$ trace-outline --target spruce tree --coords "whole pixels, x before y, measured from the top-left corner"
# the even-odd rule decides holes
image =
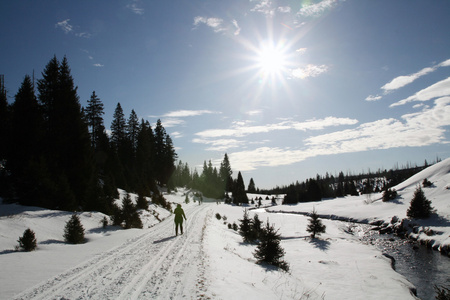
[[[129,194],[128,194],[123,198],[122,203],[122,216],[124,223],[124,227],[125,229],[136,228],[142,228],[142,223],[138,213],[137,210],[136,206],[132,203],[131,198]]]
[[[431,201],[426,198],[424,193],[420,186],[415,190],[413,198],[410,203],[410,206],[407,211],[407,215],[409,218],[422,219],[430,217],[431,214],[433,209],[431,206]]]
[[[253,242],[252,235],[252,222],[250,217],[249,216],[247,209],[245,209],[244,212],[243,218],[238,221],[240,222],[239,229],[239,234],[243,237],[243,241],[247,243]]]
[[[315,238],[317,236],[315,235],[320,235],[321,233],[325,233],[326,227],[326,226],[322,224],[322,222],[319,218],[318,214],[317,213],[314,208],[310,216],[309,223],[306,230],[307,232],[311,233],[311,238]]]
[[[229,159],[227,153],[225,153],[224,156],[223,160],[221,163],[219,171],[220,178],[222,182],[222,189],[226,192],[231,192],[232,190],[233,180],[231,176],[232,176],[232,170]]]
[[[255,241],[259,240],[261,234],[262,228],[262,222],[259,218],[258,214],[254,214],[254,216],[251,223],[251,240]]]
[[[248,192],[251,193],[256,193],[256,188],[253,178],[251,178],[248,186]]]
[[[258,263],[266,263],[280,268],[286,271],[289,271],[289,265],[282,259],[285,253],[284,249],[280,245],[281,238],[276,229],[271,225],[267,219],[267,224],[262,230],[260,236],[260,242],[257,247],[256,251],[254,252],[254,256],[257,260]]]
[[[249,202],[247,195],[245,191],[245,187],[242,175],[241,176],[241,172],[238,172],[238,175],[236,183],[234,187],[233,195],[234,197],[234,201],[238,203],[243,203],[248,204]]]
[[[19,247],[28,252],[31,251],[35,250],[37,246],[37,243],[34,231],[33,231],[29,228],[24,231],[23,236],[19,238],[18,243],[19,241]]]
[[[104,130],[103,122],[104,106],[103,104],[93,90],[91,97],[88,101],[88,105],[85,110],[87,122],[90,128],[91,140],[93,148],[97,148],[99,143],[100,135]]]
[[[79,244],[84,243],[84,228],[82,225],[78,215],[77,214],[73,214],[69,221],[66,224],[64,231],[64,238],[67,243],[75,244]]]

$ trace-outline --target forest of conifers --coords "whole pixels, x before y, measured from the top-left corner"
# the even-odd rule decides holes
[[[106,134],[103,118],[103,104],[98,96],[93,91],[86,107],[81,106],[66,56],[60,62],[55,56],[49,61],[36,85],[30,76],[26,75],[11,104],[8,103],[4,85],[0,89],[0,197],[23,204],[70,211],[85,210],[94,210],[111,214],[113,207],[113,201],[117,196],[117,187],[147,196],[158,192],[157,185],[166,185],[175,167],[176,155],[172,141],[159,120],[153,130],[148,121],[139,120],[134,109],[127,120],[119,102],[116,107],[111,126],[111,135]]]

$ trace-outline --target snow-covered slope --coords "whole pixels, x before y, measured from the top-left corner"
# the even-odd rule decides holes
[[[183,204],[188,218],[185,236],[174,237],[173,220],[168,211],[152,206],[154,213],[142,213],[144,229],[121,230],[115,227],[101,228],[103,214],[86,212],[79,215],[86,232],[87,243],[80,245],[68,245],[63,242],[63,228],[72,213],[8,204],[0,204],[0,299],[22,298],[27,299],[71,298],[86,299],[139,299],[149,297],[155,299],[184,298],[191,299],[406,299],[414,299],[410,292],[412,285],[402,276],[391,269],[389,260],[373,247],[361,244],[357,236],[349,235],[346,223],[326,220],[327,232],[318,240],[311,240],[306,231],[307,217],[300,215],[275,214],[253,209],[250,214],[258,213],[263,221],[268,220],[278,228],[282,238],[281,245],[286,250],[285,260],[290,264],[291,272],[287,273],[256,264],[253,255],[256,246],[243,243],[239,234],[223,224],[237,222],[242,216],[244,208],[206,201],[201,205],[193,202],[191,193],[191,203]],[[446,160],[423,171],[396,187],[399,193],[398,199],[389,203],[381,202],[381,194],[337,199],[291,206],[276,205],[269,210],[309,212],[315,207],[319,213],[342,216],[366,221],[379,220],[390,222],[393,216],[404,218],[416,186],[426,178],[434,183],[432,187],[423,189],[437,211],[437,215],[420,224],[431,227],[441,234],[431,237],[440,245],[448,244],[450,215],[449,196],[449,172],[450,160]],[[31,253],[13,251],[18,239],[28,227],[35,231],[39,248]],[[165,195],[169,202],[184,203],[186,191]],[[216,220],[215,213],[227,216],[227,220]],[[263,205],[270,205],[271,200],[263,200]]]
[[[450,245],[450,157],[423,170],[405,181],[394,187],[398,192],[398,196],[395,200],[388,202],[382,202],[382,193],[353,197],[352,196],[316,202],[300,203],[297,205],[281,205],[268,209],[271,211],[285,211],[308,213],[315,208],[319,214],[337,218],[341,217],[355,220],[359,222],[368,223],[376,221],[381,221],[385,223],[391,223],[392,218],[400,220],[407,218],[406,213],[415,190],[421,185],[424,179],[428,179],[432,183],[432,187],[424,187],[423,190],[427,199],[431,200],[433,208],[437,211],[429,219],[409,221],[410,236],[418,239],[438,250],[449,249]],[[436,234],[430,235],[429,229],[433,230]]]

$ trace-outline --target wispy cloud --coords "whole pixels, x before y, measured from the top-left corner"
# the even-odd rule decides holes
[[[104,67],[104,65],[102,64],[96,63],[92,65],[95,67]]]
[[[450,125],[450,97],[442,97],[435,100],[433,107],[426,107],[421,111],[416,113],[403,115],[399,120],[392,118],[365,123],[353,129],[349,129],[311,137],[304,140],[306,146],[297,149],[274,147],[266,147],[229,153],[230,158],[233,162],[233,167],[242,171],[254,170],[263,166],[274,166],[289,165],[303,161],[309,158],[324,155],[331,155],[404,147],[421,147],[439,143],[448,144],[445,135],[446,131],[444,127]]]
[[[199,25],[204,24],[209,27],[213,29],[214,32],[220,32],[225,31],[225,27],[223,25],[223,19],[210,17],[210,18],[199,16],[198,16],[194,18],[194,26],[196,29]]]
[[[387,92],[401,88],[411,83],[417,79],[434,71],[438,68],[436,67],[428,67],[423,69],[418,72],[409,75],[403,76],[399,76],[395,78],[390,82],[380,88]]]
[[[316,77],[328,71],[328,66],[324,65],[318,65],[308,64],[306,67],[302,68],[293,69],[291,73],[294,78],[298,78],[303,79],[310,77]]]
[[[169,112],[164,115],[164,117],[175,117],[173,118],[180,117],[186,117],[199,116],[205,114],[220,114],[220,112],[207,110],[179,110],[175,111]]]
[[[241,147],[242,145],[246,144],[246,142],[241,140],[233,139],[223,139],[211,140],[198,138],[194,138],[191,142],[196,143],[211,145],[204,150],[213,151],[218,151],[223,152],[233,148]]]
[[[266,133],[279,130],[289,130],[289,129],[302,131],[311,130],[320,130],[329,127],[333,127],[343,125],[355,125],[358,121],[354,119],[344,118],[328,117],[323,119],[314,119],[303,122],[297,122],[288,120],[273,124],[269,124],[254,126],[248,125],[252,122],[234,122],[230,128],[224,129],[210,129],[196,133],[196,135],[202,138],[216,138],[228,136],[237,137],[244,137],[253,134]]]
[[[275,12],[275,7],[274,9],[272,1],[268,0],[251,0],[251,2],[257,2],[255,6],[250,10],[253,12],[258,12],[268,16],[273,16]]]
[[[55,28],[58,28],[62,30],[67,34],[73,31],[73,26],[69,24],[70,19],[66,19],[66,20],[61,21],[55,24]]]
[[[449,96],[450,94],[450,76],[448,78],[440,81],[426,88],[421,90],[415,94],[405,99],[399,101],[390,105],[392,107],[403,105],[410,102],[417,101],[427,101],[438,97]]]
[[[75,27],[69,23],[70,21],[70,19],[66,19],[55,24],[55,28],[58,28],[62,30],[65,34],[69,34],[69,33],[73,34],[78,37],[83,38],[91,38],[92,35],[90,33],[86,32],[76,32],[75,28],[79,28],[77,27],[79,26]]]
[[[435,71],[441,67],[446,67],[450,66],[450,59],[449,59],[431,67],[426,67],[417,72],[407,75],[402,75],[395,78],[381,87],[383,91],[383,95],[388,94],[409,84],[415,81],[421,77],[429,74]],[[380,100],[384,96],[380,95],[372,96],[374,95],[370,95],[364,100],[369,101],[376,101]],[[399,102],[405,101],[403,100],[390,106],[402,105]],[[403,103],[410,102],[406,101]]]
[[[315,4],[307,4],[302,6],[298,13],[300,15],[309,17],[312,16],[318,16],[322,15],[325,11],[333,7],[337,4],[338,0],[324,0],[320,2]]]
[[[142,5],[140,0],[134,0],[130,3],[126,5],[128,6],[125,6],[132,11],[134,13],[138,15],[143,15],[144,13],[144,9],[140,6]]]

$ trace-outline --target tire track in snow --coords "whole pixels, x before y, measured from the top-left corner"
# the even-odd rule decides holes
[[[188,217],[185,234],[177,237],[173,237],[173,218],[169,218],[148,230],[144,233],[109,251],[102,253],[82,264],[61,274],[46,282],[30,289],[19,295],[14,299],[144,299],[155,298],[174,299],[184,295],[190,298],[196,297],[196,285],[199,275],[199,267],[203,258],[201,254],[202,228],[206,221],[207,203],[200,206],[192,206],[185,209]]]

